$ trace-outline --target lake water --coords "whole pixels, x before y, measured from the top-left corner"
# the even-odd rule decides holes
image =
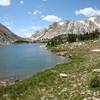
[[[35,73],[49,68],[54,66],[59,63],[63,63],[67,60],[65,58],[57,56],[53,53],[52,53],[45,48],[44,48],[40,46],[42,44],[16,44],[14,45],[8,45],[0,46],[0,80],[13,79],[23,79],[30,76]]]

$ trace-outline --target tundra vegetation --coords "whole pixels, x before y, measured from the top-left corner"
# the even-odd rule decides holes
[[[48,49],[49,50],[56,53],[57,55],[59,52],[59,55],[63,53],[65,57],[69,57],[69,59],[67,63],[57,65],[50,69],[48,69],[42,72],[40,72],[27,79],[23,80],[18,82],[13,85],[3,86],[0,87],[0,100],[99,100],[100,98],[100,39],[96,36],[95,40],[93,37],[93,40],[84,38],[84,41],[72,41],[69,43],[65,40],[66,36],[62,35],[62,36],[55,37],[55,38],[49,41],[47,45]],[[87,34],[81,35],[84,37],[89,34],[85,33]],[[98,52],[95,51],[95,49],[98,49]],[[52,44],[49,43],[53,42],[52,43]],[[90,39],[90,34],[89,37]],[[57,43],[54,42],[56,41]]]

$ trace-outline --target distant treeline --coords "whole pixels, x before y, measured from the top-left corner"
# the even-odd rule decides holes
[[[48,41],[47,46],[56,46],[60,44],[66,43],[67,42],[72,43],[73,42],[77,42],[87,40],[91,40],[95,39],[100,38],[100,32],[96,29],[95,31],[88,33],[88,32],[84,34],[65,34],[57,36]]]
[[[30,41],[26,40],[18,40],[13,43],[19,44],[22,43],[32,43]]]
[[[62,34],[62,35],[57,36],[53,38],[47,42],[47,46],[54,46],[65,43],[66,41],[67,43],[67,35],[66,34]]]

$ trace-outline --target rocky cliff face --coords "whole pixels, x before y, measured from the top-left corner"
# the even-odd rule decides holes
[[[3,25],[1,23],[0,25],[0,44],[7,44],[12,43],[20,39],[22,38],[18,36],[13,33],[7,28]]]
[[[100,18],[96,17],[90,17],[90,18],[83,20],[70,20],[72,21],[67,20],[63,22],[53,23],[55,24],[50,25],[47,29],[43,29],[35,32],[35,34],[34,34],[30,37],[34,40],[32,41],[37,40],[43,40],[50,39],[56,36],[63,34],[71,34],[69,33],[73,34],[71,33],[76,34],[83,34],[87,32],[91,32],[95,30],[96,29],[98,29],[100,32]]]

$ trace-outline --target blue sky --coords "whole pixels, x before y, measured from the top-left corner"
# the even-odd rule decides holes
[[[28,36],[36,30],[40,29],[41,28],[46,27],[54,22],[56,22],[65,20],[69,19],[68,20],[76,19],[75,20],[93,16],[100,16],[100,0],[0,0],[0,23],[1,23],[5,25],[9,28],[15,33],[20,36]]]

